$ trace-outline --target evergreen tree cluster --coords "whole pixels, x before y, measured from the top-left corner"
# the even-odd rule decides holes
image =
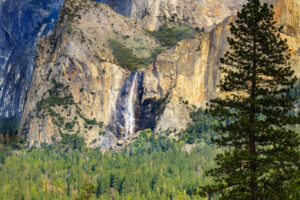
[[[182,150],[182,145],[171,141],[163,137],[156,137],[149,131],[145,131],[132,145],[125,150],[120,152],[110,152],[102,153],[98,150],[89,149],[82,145],[80,138],[76,139],[76,136],[64,137],[62,142],[54,146],[49,146],[43,145],[43,148],[37,149],[13,151],[9,154],[3,155],[0,164],[0,199],[6,200],[13,199],[50,199],[48,200],[63,199],[129,199],[135,200],[144,199],[180,199],[184,200],[193,199],[202,199],[201,197],[194,194],[194,190],[204,183],[209,183],[210,179],[205,177],[205,170],[215,165],[212,158],[215,153],[215,146],[200,146],[196,148],[189,153]]]
[[[0,148],[6,145],[12,146],[16,148],[19,148],[20,146],[19,142],[20,142],[19,138],[17,136],[20,119],[19,117],[3,118],[0,117]]]
[[[185,130],[180,132],[179,135],[179,139],[189,144],[200,143],[213,144],[213,139],[217,137],[217,133],[213,130],[212,131],[212,126],[213,126],[218,123],[218,120],[210,115],[211,114],[207,113],[200,108],[200,109],[197,110],[190,113],[190,118],[191,116],[192,121]]]

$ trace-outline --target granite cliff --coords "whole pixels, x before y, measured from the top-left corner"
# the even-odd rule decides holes
[[[41,36],[49,34],[55,24],[59,11],[63,3],[63,0],[42,0],[38,1],[30,0],[2,0],[0,3],[0,118],[5,117],[21,117],[27,89],[30,83],[33,70],[35,54],[35,47],[38,41]]]
[[[228,0],[220,0],[216,1],[212,0],[207,0],[203,1],[197,0],[128,0],[124,1],[116,0],[110,0],[106,2],[115,10],[119,13],[136,20],[146,28],[149,30],[153,30],[157,29],[168,20],[181,20],[195,28],[197,27],[202,28],[206,30],[211,30],[215,26],[223,21],[226,17],[234,15],[242,6],[247,0],[240,0],[236,1]]]
[[[116,0],[107,1],[107,4],[89,1],[66,0],[60,12],[59,19],[52,34],[41,39],[38,45],[34,72],[27,96],[21,123],[20,134],[25,136],[29,146],[58,142],[66,134],[77,134],[85,139],[89,147],[114,148],[128,142],[140,129],[151,128],[158,134],[170,129],[175,133],[184,128],[191,122],[189,114],[192,110],[204,106],[210,99],[219,94],[216,86],[221,76],[218,69],[220,64],[219,59],[228,48],[226,39],[229,34],[229,23],[234,20],[234,14],[241,6],[244,1],[229,1],[225,0],[215,1],[188,1],[184,0],[154,1],[131,0],[124,4]],[[272,1],[275,5],[276,18],[280,24],[284,25],[282,36],[288,40],[293,55],[292,65],[299,76],[300,71],[299,60],[300,55],[299,30],[299,2],[295,0]],[[180,41],[175,45],[164,45],[152,35],[165,24],[193,33],[193,37],[189,37]]]

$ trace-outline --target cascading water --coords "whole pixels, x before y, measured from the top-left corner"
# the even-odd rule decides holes
[[[116,103],[116,110],[115,115],[112,116],[111,124],[109,126],[109,130],[115,134],[120,139],[127,139],[131,137],[135,132],[139,130],[140,126],[141,110],[141,104],[142,92],[143,72],[140,71],[136,71],[131,73],[130,77],[126,80],[125,80],[120,93],[118,99]]]
[[[136,91],[139,72],[135,72],[134,76],[130,84],[130,86],[128,92],[129,92],[126,101],[126,107],[124,119],[125,123],[124,129],[125,127],[125,138],[126,138],[134,133],[135,123],[135,108],[134,103],[135,105]]]

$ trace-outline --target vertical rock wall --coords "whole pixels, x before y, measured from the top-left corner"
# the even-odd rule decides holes
[[[202,107],[212,98],[220,94],[216,87],[221,76],[219,69],[220,64],[219,59],[228,49],[227,38],[230,34],[229,29],[234,17],[226,17],[238,9],[242,1],[229,2],[225,1],[185,1],[181,0],[165,1],[143,1],[142,7],[132,5],[130,18],[120,15],[104,4],[89,1],[67,0],[62,10],[53,34],[42,39],[38,46],[36,62],[32,82],[28,91],[20,133],[25,136],[30,146],[58,142],[64,134],[77,134],[85,139],[86,143],[91,147],[113,148],[117,140],[124,138],[126,123],[124,114],[129,107],[127,102],[133,83],[132,78],[134,74],[125,67],[119,66],[117,56],[108,43],[112,39],[120,41],[134,49],[130,52],[139,56],[143,56],[147,54],[145,50],[160,47],[157,42],[146,29],[151,30],[155,29],[163,22],[159,16],[163,13],[166,17],[179,22],[185,22],[194,28],[201,24],[208,29],[204,32],[197,32],[195,39],[182,40],[174,47],[166,49],[156,57],[153,63],[139,70],[138,87],[133,89],[137,92],[134,96],[134,107],[130,113],[134,110],[134,131],[151,128],[158,133],[165,130],[172,129],[178,131],[185,128],[191,121],[189,114],[193,109]],[[292,28],[298,24],[297,6],[289,7],[285,2],[293,2],[297,0],[278,0],[275,5],[278,21],[286,27],[281,36],[287,39],[292,51],[292,65],[298,74],[300,70],[299,63],[299,50],[298,27]],[[149,3],[143,18],[137,17],[144,12],[144,3]],[[172,19],[174,5],[179,17]],[[284,10],[283,14],[278,15],[280,8]],[[189,14],[193,14],[193,18],[186,18]],[[125,50],[119,54],[128,55]],[[134,8],[138,14],[133,15]],[[194,4],[200,7],[189,7]],[[204,9],[203,13],[196,9]],[[131,1],[136,4],[141,1]],[[220,19],[221,23],[216,24]]]
[[[38,1],[30,0],[2,0],[0,3],[0,117],[20,116],[22,112],[26,93],[26,91],[30,83],[33,69],[35,54],[35,46],[40,37],[49,33],[54,25],[58,15],[59,10],[63,3],[63,0],[42,0]]]

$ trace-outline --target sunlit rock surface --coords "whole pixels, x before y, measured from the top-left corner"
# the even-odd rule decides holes
[[[158,29],[160,25],[164,24],[166,20],[181,20],[190,25],[194,27],[204,28],[206,30],[210,30],[216,25],[220,23],[227,17],[235,14],[237,10],[239,10],[246,1],[247,0],[239,0],[235,1],[231,0],[124,0],[108,0],[107,3],[114,9],[119,13],[136,20],[143,25],[146,29],[151,30]]]
[[[103,149],[112,149],[121,144],[127,144],[132,131],[128,134],[129,127],[134,132],[147,128],[152,128],[158,135],[167,129],[176,132],[186,128],[191,121],[189,114],[193,109],[203,107],[211,98],[221,95],[216,87],[221,76],[219,69],[220,64],[219,59],[228,49],[227,38],[230,34],[229,30],[231,22],[235,19],[234,15],[244,1],[228,1],[224,0],[216,1],[205,0],[199,1],[169,0],[143,1],[135,0],[121,5],[123,1],[111,0],[106,4],[87,1],[67,0],[64,5],[57,24],[52,34],[40,40],[37,50],[37,55],[32,82],[28,91],[20,130],[20,134],[25,136],[29,146],[58,142],[66,134],[77,134],[85,139],[89,147],[99,147]],[[159,47],[158,42],[149,34],[149,30],[156,30],[164,21],[184,22],[192,28],[204,28],[204,32],[198,32],[193,39],[182,40],[176,46],[162,51],[150,64],[139,70],[137,78],[136,73],[118,65],[108,41],[112,39],[120,41],[134,49],[133,53],[140,57],[149,56],[150,50]],[[291,49],[292,56],[291,65],[298,75],[300,70],[299,63],[299,0],[277,0],[275,4],[275,17],[284,28],[282,37],[287,39]],[[40,104],[48,100],[58,83],[62,85],[56,97],[62,98],[54,100],[56,105]],[[65,102],[60,100],[71,97],[72,101]],[[90,125],[102,122],[103,126]],[[108,5],[115,9],[113,11]]]

